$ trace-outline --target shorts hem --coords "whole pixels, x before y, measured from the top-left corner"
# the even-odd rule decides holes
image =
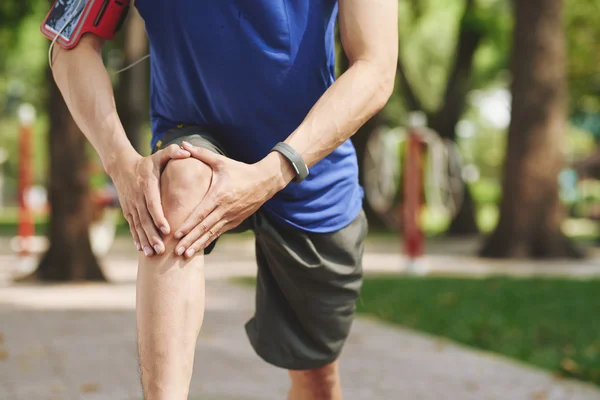
[[[274,349],[270,351],[266,349],[272,346],[270,346],[265,344],[260,340],[255,332],[251,327],[251,322],[248,322],[245,326],[246,333],[251,345],[258,356],[264,361],[272,365],[283,369],[292,370],[309,370],[321,368],[335,361],[339,358],[341,351],[329,357],[317,360],[290,358],[282,359],[282,357],[273,356]]]

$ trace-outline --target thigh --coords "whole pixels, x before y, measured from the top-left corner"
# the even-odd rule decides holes
[[[255,317],[247,324],[247,332],[257,353],[270,363],[288,369],[314,369],[329,364],[338,358],[351,326],[362,281],[362,257],[367,227],[367,222],[362,210],[360,215],[348,226],[337,232],[323,234],[309,233],[275,224],[262,214],[258,216],[255,227],[257,260],[259,269],[257,287]]]

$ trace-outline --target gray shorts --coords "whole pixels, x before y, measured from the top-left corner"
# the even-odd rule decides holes
[[[252,345],[259,356],[273,365],[292,370],[314,369],[330,363],[338,358],[351,327],[362,281],[362,259],[364,243],[368,228],[365,214],[361,211],[351,224],[338,231],[330,233],[316,233],[308,232],[277,222],[260,210],[233,231],[253,230],[256,240],[256,258],[258,267],[255,316],[246,324],[246,331]],[[199,127],[189,126],[167,132],[157,144],[154,151],[174,143],[180,145],[183,140],[221,154],[226,154],[216,140]],[[216,245],[214,241],[204,253],[209,254]]]

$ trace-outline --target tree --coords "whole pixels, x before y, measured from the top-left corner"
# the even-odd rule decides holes
[[[44,281],[103,281],[105,278],[91,247],[89,235],[89,229],[92,217],[92,206],[89,189],[88,161],[86,155],[86,140],[74,121],[50,72],[48,76],[49,95],[47,109],[50,117],[49,142],[50,162],[48,187],[50,207],[51,207],[48,236],[50,247],[42,258],[37,270],[28,278]]]
[[[487,240],[481,252],[481,256],[496,257],[568,257],[579,256],[578,252],[560,231],[564,213],[558,197],[558,174],[562,167],[562,152],[566,123],[566,63],[562,0],[516,0],[514,4],[515,22],[511,71],[512,75],[512,117],[508,134],[507,152],[503,180],[503,196],[500,207],[500,220],[495,230]]]

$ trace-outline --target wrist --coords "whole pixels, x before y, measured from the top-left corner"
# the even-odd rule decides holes
[[[114,150],[107,155],[101,158],[102,162],[104,168],[106,173],[113,179],[118,175],[121,169],[125,162],[130,162],[136,159],[141,156],[137,153],[133,147],[129,146],[121,149]]]
[[[296,174],[290,162],[282,155],[276,151],[272,151],[258,163],[262,175],[265,180],[273,190],[273,194],[285,188],[294,178]]]

